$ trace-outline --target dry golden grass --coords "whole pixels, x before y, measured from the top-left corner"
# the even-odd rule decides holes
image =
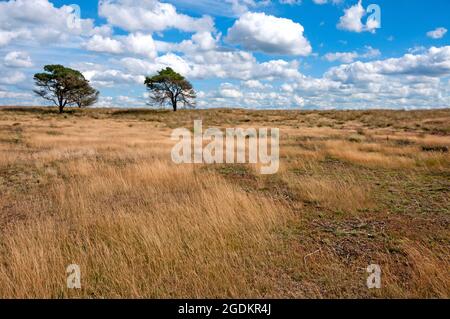
[[[52,184],[47,198],[56,206],[53,215],[30,220],[8,231],[1,250],[2,262],[6,264],[0,271],[1,292],[3,296],[34,297],[73,297],[65,287],[64,273],[54,271],[65,268],[69,263],[78,263],[81,267],[86,288],[75,295],[95,297],[195,297],[240,296],[260,296],[259,292],[276,284],[265,272],[266,249],[274,244],[270,232],[283,225],[290,218],[289,210],[275,205],[269,200],[258,200],[240,191],[218,176],[197,177],[192,169],[175,168],[160,162],[140,162],[120,172],[102,164],[83,166],[81,176],[71,175],[71,183],[63,182]],[[244,263],[248,268],[240,268]]]
[[[370,207],[372,206],[370,195],[370,190],[368,186],[358,185],[356,178],[350,175],[346,175],[326,177],[301,176],[289,175],[285,177],[288,187],[294,192],[296,198],[305,202],[317,204],[330,209],[334,209],[351,212]]]
[[[47,109],[17,109],[0,109],[0,297],[7,298],[138,298],[203,297],[352,298],[401,297],[450,298],[450,269],[449,202],[450,176],[448,110],[420,112],[314,112],[219,110],[191,111],[174,113],[157,111],[83,110],[61,115]],[[262,177],[255,165],[177,166],[170,161],[171,128],[192,127],[193,119],[202,119],[205,126],[232,127],[281,127],[281,164],[279,174]],[[366,267],[374,262],[381,265],[383,273],[383,289],[374,291],[366,288]],[[82,272],[82,290],[68,290],[65,269],[70,264],[79,264]]]

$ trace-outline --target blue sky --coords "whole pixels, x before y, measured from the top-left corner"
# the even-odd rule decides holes
[[[198,107],[225,107],[306,109],[433,108],[450,106],[450,48],[449,44],[450,4],[447,0],[364,0],[194,0],[146,0],[138,1],[126,0],[80,1],[52,0],[7,0],[0,3],[0,105],[40,105],[44,103],[32,94],[32,76],[47,64],[63,64],[80,70],[102,94],[97,106],[143,107],[147,100],[143,78],[168,65],[190,79],[198,91]],[[370,5],[376,5],[377,11],[366,12]],[[75,8],[71,4],[80,7],[80,16]],[[379,10],[380,21],[375,14]]]

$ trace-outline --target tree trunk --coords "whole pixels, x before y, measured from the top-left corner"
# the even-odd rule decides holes
[[[63,108],[64,110],[65,104],[63,98],[63,96],[59,95],[58,98],[58,106],[60,115],[62,112],[63,114]]]
[[[177,110],[177,102],[178,101],[174,100],[172,102],[174,112],[178,111]]]

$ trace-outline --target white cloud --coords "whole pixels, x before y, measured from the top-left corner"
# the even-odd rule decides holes
[[[242,85],[245,87],[252,89],[262,89],[266,86],[258,80],[246,80],[248,81],[243,81]]]
[[[84,48],[91,51],[115,54],[133,54],[142,56],[153,59],[157,56],[157,50],[155,42],[151,35],[146,35],[139,33],[132,33],[126,36],[119,36],[114,38],[110,37],[104,37],[100,35],[95,35],[83,44]]]
[[[371,46],[367,46],[365,47],[366,51],[365,53],[361,55],[361,57],[366,58],[373,58],[381,56],[381,51],[378,49],[372,48]]]
[[[284,60],[278,59],[280,60],[273,60],[266,62],[254,65],[253,73],[252,77],[259,79],[263,79],[274,80],[280,78],[284,79],[286,78],[290,78],[294,79],[301,75],[298,70],[300,64],[296,61],[289,62]]]
[[[115,39],[113,39],[109,37],[104,37],[100,35],[95,35],[85,43],[84,46],[87,50],[98,52],[102,52],[118,54],[123,52],[123,47],[121,42]]]
[[[280,54],[306,56],[310,54],[312,50],[310,43],[303,35],[304,29],[302,25],[291,20],[283,18],[279,18],[261,13],[251,13],[249,12],[241,16],[228,31],[227,41],[233,44],[237,44],[248,50],[264,52],[270,54]]]
[[[195,53],[202,54],[207,51],[211,51],[216,50],[221,37],[220,33],[215,36],[209,32],[200,32],[192,35],[191,39],[185,40],[179,43],[173,43],[161,41],[154,41],[158,52],[170,52],[168,51],[177,52],[181,52],[189,54],[193,54]]]
[[[409,53],[397,58],[380,59],[381,51],[368,46],[348,52],[329,52],[323,59],[346,64],[332,67],[320,77],[306,76],[300,72],[300,63],[292,57],[309,55],[312,50],[302,25],[291,20],[247,11],[266,6],[270,1],[237,0],[221,1],[211,0],[185,1],[195,7],[212,3],[215,10],[227,6],[239,16],[229,31],[225,41],[242,47],[224,45],[222,35],[216,32],[211,17],[195,18],[179,13],[172,4],[151,0],[140,1],[122,0],[101,1],[100,8],[110,24],[96,27],[91,19],[82,19],[78,28],[71,29],[67,20],[73,18],[72,8],[66,7],[57,8],[46,0],[0,2],[0,47],[8,45],[0,67],[0,103],[10,103],[16,99],[18,104],[27,102],[31,105],[38,102],[30,98],[32,70],[21,70],[32,67],[33,62],[41,64],[44,57],[80,70],[97,87],[106,95],[114,91],[117,96],[105,96],[100,99],[99,106],[143,106],[145,102],[143,81],[146,75],[151,75],[168,65],[192,80],[220,80],[226,83],[208,90],[202,87],[198,105],[206,107],[234,106],[238,107],[267,108],[314,107],[318,108],[423,107],[450,106],[450,47],[430,48],[419,47],[410,49]],[[347,10],[341,20],[342,28],[357,32],[371,31],[374,25],[363,25],[364,11],[359,9],[359,2],[351,15]],[[187,33],[179,43],[166,42],[164,30],[176,29]],[[245,49],[279,55],[291,55],[285,59],[261,60]],[[59,46],[108,53],[108,56],[80,51],[60,51]],[[429,36],[438,38],[446,32],[438,29],[429,32]],[[313,0],[318,5],[328,3],[335,4],[339,1]],[[112,27],[119,27],[128,32],[112,32]],[[282,0],[287,4],[300,4],[299,1]],[[173,4],[185,0],[169,0]],[[28,53],[23,51],[33,52],[33,61]]]
[[[131,34],[126,37],[124,41],[124,45],[126,50],[135,54],[144,56],[153,59],[157,56],[156,46],[154,41],[151,35],[145,35],[141,33],[137,33],[135,34]]]
[[[194,0],[166,0],[164,1],[174,4],[178,8],[208,14],[214,16],[221,16],[233,18],[237,17],[249,11],[259,10],[272,5],[272,0]],[[302,0],[274,0],[281,3],[284,2],[296,2],[300,4]]]
[[[296,107],[300,108],[304,106],[305,104],[305,100],[301,96],[295,95],[293,97],[293,102],[295,103],[294,107]]]
[[[313,0],[314,3],[319,5],[328,4],[326,3],[339,4],[341,3],[345,0]]]
[[[233,98],[231,99],[241,98],[243,95],[239,90],[232,85],[228,83],[223,83],[225,84],[222,84],[219,90],[220,97],[227,98]]]
[[[98,107],[111,107],[130,108],[134,108],[138,107],[141,108],[146,106],[146,102],[148,99],[148,97],[141,96],[139,97],[133,97],[121,95],[117,96],[100,96],[99,100],[96,104],[95,106]]]
[[[443,38],[446,34],[448,30],[446,28],[440,27],[436,29],[427,33],[427,36],[433,39],[439,39]]]
[[[432,47],[426,53],[417,55],[407,54],[400,58],[394,58],[364,63],[358,61],[349,65],[344,65],[330,69],[327,73],[327,77],[336,79],[342,82],[357,81],[365,80],[374,81],[381,76],[389,75],[404,76],[415,76],[440,77],[450,75],[450,46],[440,48]]]
[[[152,61],[143,60],[134,58],[125,58],[121,60],[121,63],[126,70],[134,74],[143,74],[147,75],[155,72],[160,69],[168,66],[192,79],[203,79],[224,78],[244,80],[258,80],[263,79],[270,80],[299,77],[299,70],[298,72],[299,63],[295,61],[290,62],[282,60],[273,60],[261,63],[258,63],[256,59],[252,54],[241,51],[213,51],[204,52],[194,51],[182,56],[177,55],[172,52],[156,58]]]
[[[28,99],[32,97],[32,95],[28,93],[15,92],[11,92],[5,91],[0,90],[0,99]]]
[[[110,24],[131,32],[142,31],[155,32],[170,29],[177,29],[187,32],[193,32],[212,31],[214,28],[214,23],[211,17],[207,16],[200,18],[194,18],[187,15],[178,13],[176,9],[172,4],[166,3],[162,3],[156,0],[142,0],[138,1],[130,0],[100,0],[99,5],[99,15],[107,19]]]
[[[0,47],[6,46],[7,45],[13,40],[21,36],[22,32],[9,31],[5,31],[0,29]]]
[[[254,9],[259,7],[263,7],[269,5],[271,1],[269,0],[222,0],[225,4],[231,5],[231,10],[233,14],[239,16],[247,12],[251,9]]]
[[[4,65],[8,67],[21,68],[28,68],[33,66],[33,64],[30,57],[27,52],[17,51],[12,51],[7,54],[4,58]]]
[[[86,36],[96,34],[105,34],[111,31],[108,27],[94,27],[94,22],[90,19],[81,19],[77,18],[73,8],[69,6],[64,6],[57,8],[47,0],[16,0],[14,1],[4,1],[0,2],[0,46],[9,44],[12,41],[24,40],[29,41],[36,41],[40,43],[56,43],[60,44],[68,42],[74,43],[74,37],[81,36]]]
[[[366,10],[363,8],[361,0],[359,0],[358,3],[344,10],[344,15],[341,17],[337,26],[340,29],[360,33],[366,31],[370,32],[374,32],[378,28],[380,27],[379,22],[374,19],[367,20],[367,24],[363,24],[362,19],[366,14]]]
[[[10,85],[14,85],[22,82],[26,79],[26,75],[22,72],[16,71],[6,71],[2,70],[2,77],[0,77],[0,84]]]
[[[155,58],[154,61],[150,61],[134,58],[127,57],[120,60],[120,64],[131,74],[143,76],[155,74],[159,70],[167,67],[171,67],[173,69],[177,72],[182,74],[188,77],[195,77],[194,71],[192,65],[191,65],[181,57],[173,53],[169,53],[162,56]]]
[[[450,101],[449,91],[446,87],[450,70],[450,47],[434,48],[434,47],[421,54],[406,54],[399,58],[394,58],[369,62],[358,61],[353,63],[334,67],[327,71],[322,78],[315,78],[303,76],[292,82],[281,86],[282,90],[291,94],[297,94],[303,97],[306,105],[321,108],[399,108],[408,107],[412,108],[435,107],[444,107],[449,105]]]
[[[377,57],[381,55],[381,52],[377,49],[375,49],[369,46],[365,47],[366,52],[362,54],[359,53],[355,51],[349,52],[343,52],[327,53],[324,57],[327,61],[332,62],[339,61],[343,63],[350,63],[357,59],[357,58],[368,59]]]
[[[352,6],[349,8],[344,10],[344,15],[340,19],[338,26],[338,28],[345,30],[356,32],[361,32],[364,30],[364,26],[362,22],[362,18],[365,14],[365,11],[362,5],[360,0],[356,5]]]
[[[245,87],[238,88],[236,85],[229,83],[222,83],[217,91],[202,92],[199,103],[199,106],[204,107],[238,107],[255,109],[264,108],[271,109],[294,108],[301,108],[305,105],[305,101],[303,97],[297,94],[293,94],[281,91],[282,92],[276,92],[272,91],[270,86],[265,86],[260,89]]]
[[[199,32],[192,36],[191,40],[186,40],[181,42],[177,47],[177,49],[184,52],[203,51],[209,51],[217,49],[218,44],[221,34],[215,37],[209,32]]]
[[[328,53],[325,55],[325,59],[330,62],[340,61],[341,62],[346,63],[350,63],[352,62],[359,56],[358,53],[354,52],[337,52],[335,53]]]
[[[177,55],[170,53],[159,57],[155,60],[156,64],[160,66],[159,68],[167,67],[167,66],[171,67],[178,72],[182,74],[187,74],[192,73],[192,71],[190,65],[181,57]]]
[[[91,70],[81,71],[87,80],[91,81],[94,86],[105,87],[113,87],[117,85],[142,85],[145,79],[144,76],[128,74],[120,70],[110,70],[112,69],[104,70]]]

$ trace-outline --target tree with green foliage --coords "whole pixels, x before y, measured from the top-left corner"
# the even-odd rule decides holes
[[[151,77],[146,77],[145,84],[150,94],[151,103],[156,103],[163,106],[168,104],[172,106],[174,111],[177,111],[179,103],[183,103],[184,107],[195,107],[195,102],[196,94],[191,83],[181,75],[168,66],[167,68],[158,72],[158,74]]]
[[[71,105],[86,106],[91,105],[97,101],[99,93],[90,86],[89,82],[84,77],[81,72],[59,65],[48,65],[44,67],[44,73],[38,73],[34,75],[35,84],[37,88],[33,91],[39,96],[54,103],[59,108],[59,112],[62,113],[65,107]]]
[[[74,98],[74,103],[80,108],[88,107],[94,105],[98,100],[99,95],[99,91],[90,86],[89,82],[86,80],[82,82],[84,83],[78,88],[80,89],[75,90],[73,94]]]

